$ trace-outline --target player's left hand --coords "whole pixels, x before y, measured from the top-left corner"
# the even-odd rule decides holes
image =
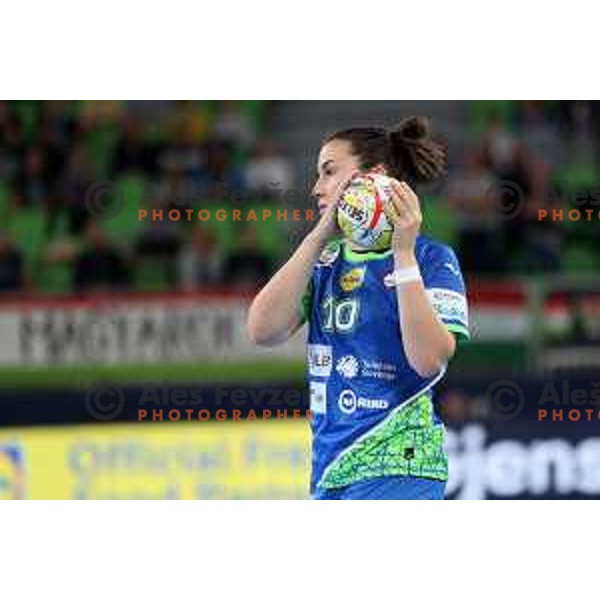
[[[411,255],[414,251],[415,243],[421,227],[422,221],[422,216],[419,199],[418,197],[408,184],[392,179],[392,195],[391,202],[384,204],[384,212],[393,225],[394,229],[392,237],[392,246],[395,253]]]

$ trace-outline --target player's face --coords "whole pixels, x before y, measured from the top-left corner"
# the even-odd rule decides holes
[[[317,172],[317,179],[312,192],[317,199],[320,213],[324,211],[326,206],[337,198],[344,186],[355,173],[360,169],[359,159],[351,153],[351,145],[349,141],[334,140],[327,143],[322,147],[318,159]]]

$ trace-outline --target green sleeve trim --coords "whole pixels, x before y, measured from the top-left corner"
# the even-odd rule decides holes
[[[343,243],[343,241],[339,239],[334,239],[327,242],[326,247],[327,250],[335,252],[338,251]]]
[[[343,244],[343,251],[344,257],[348,262],[355,263],[363,263],[369,261],[385,259],[393,254],[393,249],[378,252],[374,251],[362,252],[356,252],[350,248],[346,240]]]
[[[308,284],[305,292],[301,300],[300,311],[301,323],[305,323],[309,318],[312,307],[313,286],[312,279]]]
[[[470,339],[470,334],[467,328],[463,326],[452,324],[454,325],[446,325],[447,329],[457,337],[457,341],[466,341]]]

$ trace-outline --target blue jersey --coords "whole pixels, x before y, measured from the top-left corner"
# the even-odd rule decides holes
[[[317,488],[312,499],[327,500],[362,500],[366,499],[375,500],[443,500],[445,491],[445,482],[440,480],[412,477],[397,477],[388,476],[371,479],[367,479],[343,488],[327,489]]]
[[[356,253],[344,243],[335,243],[326,248],[315,265],[303,304],[303,311],[309,325],[307,356],[313,438],[311,492],[341,488],[367,480],[389,476],[419,477],[445,481],[447,477],[447,459],[443,448],[444,428],[432,405],[432,388],[444,375],[445,367],[435,377],[423,378],[412,369],[404,353],[401,336],[396,288],[384,286],[384,277],[394,270],[393,251]],[[415,252],[428,297],[440,320],[457,336],[468,337],[468,318],[465,288],[457,258],[450,248],[421,234],[417,239]]]

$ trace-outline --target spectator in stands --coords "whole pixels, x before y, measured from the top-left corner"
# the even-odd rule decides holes
[[[163,220],[148,220],[146,226],[135,242],[134,253],[136,263],[148,260],[158,263],[158,268],[162,269],[164,281],[168,287],[175,288],[178,282],[177,267],[177,260],[181,245],[181,233],[182,223],[173,221],[164,216],[168,211],[168,206],[163,206],[160,198],[156,198],[148,212],[155,208],[163,210]]]
[[[593,102],[588,100],[566,100],[558,103],[558,109],[559,121],[563,134],[570,140],[580,134],[584,134],[589,133],[592,114],[592,106]]]
[[[46,183],[46,194],[42,203],[47,213],[47,231],[50,236],[54,234],[56,227],[65,208],[65,202],[61,185],[61,180],[69,154],[69,148],[73,143],[75,131],[75,120],[73,116],[73,103],[62,101],[50,101],[42,103],[40,108],[38,136],[37,144],[43,154],[44,171]]]
[[[15,292],[21,291],[25,285],[24,263],[22,254],[6,233],[0,231],[0,293]]]
[[[220,110],[213,127],[213,134],[216,139],[244,149],[249,148],[254,142],[256,134],[252,123],[245,113],[241,110],[239,102],[233,101],[223,101],[220,105]]]
[[[528,273],[556,272],[560,269],[565,239],[565,232],[561,222],[550,219],[538,219],[538,210],[545,209],[550,214],[553,209],[561,208],[559,201],[554,197],[535,194],[527,198],[525,208],[519,219],[520,237],[520,247],[522,251],[522,258],[521,263],[524,271]]]
[[[516,101],[515,110],[516,108],[516,119],[519,129],[524,129],[544,127],[548,125],[548,113],[550,109],[547,106],[548,102],[537,100],[523,100],[519,101]]]
[[[87,224],[85,244],[83,248],[75,258],[74,265],[74,283],[73,287],[76,292],[88,292],[127,289],[131,283],[129,269],[125,259],[118,250],[111,245],[105,233],[99,224],[93,220]]]
[[[275,190],[281,192],[291,189],[293,185],[293,171],[291,165],[287,159],[277,151],[274,145],[270,141],[263,139],[258,142],[254,149],[254,152],[247,165],[245,175],[245,181],[249,190],[269,193]]]
[[[439,407],[444,423],[448,425],[461,425],[475,417],[473,406],[473,400],[467,393],[460,389],[452,388],[441,394],[438,403]]]
[[[76,122],[73,115],[73,103],[68,101],[49,101],[41,103],[38,123],[39,142],[47,148],[51,147],[62,155],[65,155],[75,133]]]
[[[204,182],[207,188],[207,201],[216,200],[226,200],[231,197],[231,193],[235,193],[243,188],[243,174],[233,160],[233,146],[229,143],[215,140],[211,140],[204,145],[205,155],[205,178]]]
[[[217,286],[223,283],[224,268],[224,258],[219,248],[215,234],[208,228],[204,226],[197,226],[193,230],[188,243],[181,253],[178,260],[179,266],[180,286],[183,290],[190,291],[197,290],[212,286]]]
[[[15,180],[13,188],[14,193],[21,198],[21,203],[26,206],[33,207],[38,207],[43,210],[47,206],[48,199],[51,195],[51,188],[52,182],[46,171],[46,157],[42,148],[38,146],[32,146],[25,152],[23,164]]]
[[[25,135],[21,121],[10,106],[3,118],[2,126],[0,130],[0,165],[2,177],[10,181],[17,177],[22,164],[26,149]]]
[[[10,116],[11,112],[11,105],[9,101],[4,100],[0,100],[0,131],[4,127],[8,120]]]
[[[497,207],[491,204],[488,192],[495,180],[493,176],[483,165],[480,155],[471,151],[465,157],[464,166],[450,181],[448,187],[448,200],[456,212],[458,224],[458,250],[464,270],[469,273],[494,273],[502,270],[505,257],[504,241],[502,237],[502,221],[498,217]]]
[[[99,180],[99,174],[89,150],[84,143],[78,142],[73,148],[69,155],[60,186],[60,209],[66,210],[69,222],[70,232],[77,234],[84,230],[90,217],[89,213],[85,205],[86,193],[92,184]]]
[[[242,230],[238,249],[228,256],[224,266],[225,280],[234,289],[241,292],[252,291],[264,285],[271,274],[271,265],[269,259],[259,246],[258,232],[254,226],[248,225]]]
[[[483,138],[482,149],[482,156],[487,164],[486,165],[494,175],[499,175],[511,162],[517,141],[515,137],[505,126],[500,118],[494,117],[490,122]]]
[[[165,115],[165,127],[168,138],[174,139],[180,136],[184,131],[192,145],[200,145],[207,137],[209,133],[209,119],[207,106],[206,102],[184,100],[186,101],[176,101],[172,103],[170,108]]]
[[[508,182],[519,190],[525,206],[535,198],[543,198],[544,192],[546,171],[543,165],[530,153],[522,142],[516,141],[513,146],[511,157],[498,172],[498,180]],[[515,250],[522,251],[526,243],[526,232],[530,218],[531,210],[523,210],[510,219],[502,221],[504,232],[504,237],[509,250],[514,255]],[[506,197],[499,200],[508,206],[510,202],[514,202],[515,198]]]
[[[115,175],[134,172],[139,174],[143,173],[148,174],[152,174],[155,170],[155,145],[149,143],[144,140],[141,124],[136,117],[132,115],[125,117],[115,149],[112,169]]]
[[[202,148],[195,140],[193,132],[180,125],[180,128],[176,130],[172,138],[163,147],[158,157],[158,167],[165,173],[172,171],[176,171],[181,173],[187,178],[197,179],[201,175],[205,160],[204,154]]]

